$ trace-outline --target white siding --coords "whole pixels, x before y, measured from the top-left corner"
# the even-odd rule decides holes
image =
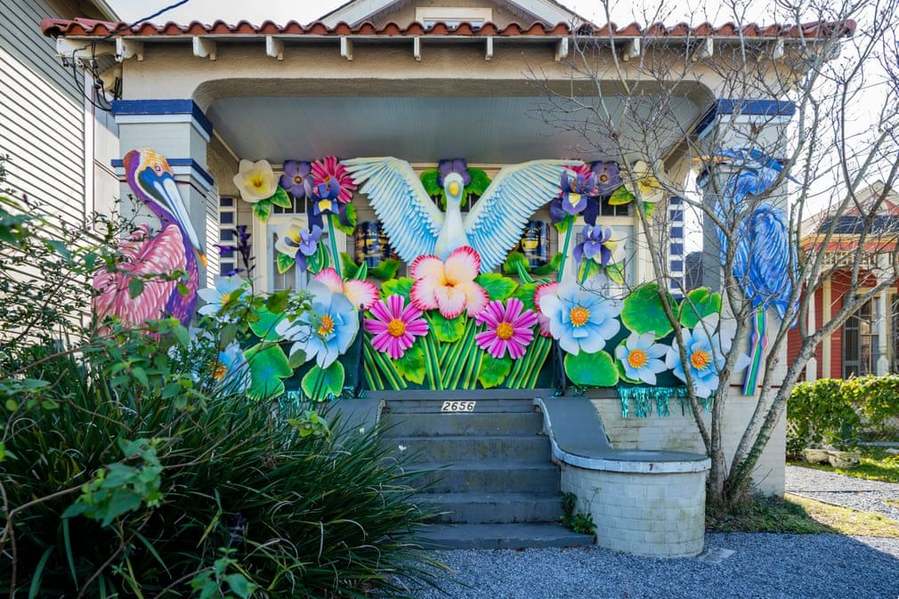
[[[87,167],[84,145],[85,137],[85,119],[82,77],[62,67],[56,55],[54,40],[43,36],[39,29],[39,21],[44,17],[57,16],[45,0],[0,0],[0,153],[9,157],[6,186],[11,188],[16,196],[26,195],[46,212],[59,216],[65,222],[74,223],[83,219],[87,211],[94,209],[93,202],[85,203]]]

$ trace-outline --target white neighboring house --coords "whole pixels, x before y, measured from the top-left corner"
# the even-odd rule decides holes
[[[117,21],[117,16],[104,0],[0,0],[0,155],[8,158],[6,164],[7,178],[2,186],[18,198],[26,197],[50,215],[59,217],[65,223],[76,224],[95,211],[109,213],[119,192],[119,183],[110,163],[119,151],[117,127],[111,114],[94,105],[93,81],[85,78],[83,69],[74,70],[62,66],[54,40],[43,35],[37,23],[48,17],[84,17]]]

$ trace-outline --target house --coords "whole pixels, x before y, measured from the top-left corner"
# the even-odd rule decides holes
[[[236,244],[236,225],[251,233],[255,288],[264,292],[306,287],[310,274],[278,245],[300,243],[316,210],[336,211],[342,195],[356,213],[356,228],[313,231],[334,259],[341,250],[374,269],[395,250],[409,265],[419,256],[466,244],[495,269],[517,242],[532,267],[561,254],[560,280],[574,277],[573,255],[585,232],[603,237],[621,258],[613,291],[623,297],[652,274],[652,260],[634,203],[600,202],[595,218],[612,232],[586,231],[583,213],[562,233],[549,225],[565,166],[559,162],[530,164],[527,183],[504,180],[513,191],[485,188],[463,195],[467,179],[511,177],[509,166],[539,160],[575,159],[615,182],[621,160],[636,169],[637,152],[619,158],[602,151],[605,132],[586,150],[579,135],[534,116],[550,89],[572,87],[577,37],[587,36],[599,45],[599,86],[625,132],[633,129],[615,71],[637,80],[644,51],[688,65],[675,86],[641,87],[643,102],[665,93],[672,120],[652,131],[668,177],[684,180],[694,166],[687,147],[725,126],[731,132],[723,142],[736,147],[761,139],[777,152],[795,108],[792,103],[766,95],[734,96],[707,62],[748,40],[765,61],[779,61],[797,40],[827,35],[831,25],[783,26],[594,25],[553,0],[352,0],[313,23],[143,24],[133,28],[86,19],[45,19],[40,28],[64,49],[91,41],[97,53],[117,60],[102,76],[121,80],[121,98],[113,104],[122,154],[149,147],[168,157],[186,210],[180,218],[198,253],[205,247],[209,265],[199,271],[206,285],[242,265],[228,249],[216,264],[211,247]],[[705,479],[709,464],[693,416],[677,399],[675,374],[667,373],[666,383],[612,388],[620,379],[616,358],[594,346],[622,344],[627,329],[613,325],[617,338],[568,339],[587,359],[551,352],[548,337],[524,334],[542,353],[526,366],[502,362],[488,373],[471,349],[475,314],[458,314],[488,296],[472,284],[479,262],[445,276],[444,255],[426,263],[434,277],[432,331],[423,334],[421,361],[410,367],[422,378],[399,373],[374,345],[365,345],[337,371],[362,370],[368,397],[389,402],[385,418],[407,425],[408,443],[457,464],[436,501],[463,524],[500,523],[500,528],[457,528],[443,533],[458,546],[502,546],[510,538],[551,545],[578,541],[557,530],[559,478],[548,457],[563,465],[561,487],[578,495],[580,509],[591,512],[600,527],[599,541],[612,548],[661,555],[695,555],[702,549]],[[659,196],[656,208],[669,216],[670,230],[659,231],[658,251],[671,266],[673,291],[684,286],[683,200]],[[784,493],[784,427],[779,423],[752,476],[758,491]],[[482,236],[460,245],[458,225],[437,215],[429,196],[460,202],[458,221],[483,209],[502,213]],[[722,443],[731,457],[758,399],[742,396],[735,380],[725,412]],[[568,377],[580,365],[578,384],[601,387],[587,399],[552,400],[552,378],[563,363]],[[573,215],[592,189],[576,189],[564,195]],[[718,288],[719,266],[703,264],[703,284]],[[575,328],[586,325],[593,312],[583,306],[568,315]],[[595,99],[597,87],[576,80],[579,95]],[[315,191],[304,186],[308,168],[320,168]],[[395,318],[382,324],[401,337],[407,326]],[[274,176],[296,191],[275,197]],[[116,160],[126,197],[125,175],[135,166]],[[533,400],[553,419],[535,421]],[[334,156],[360,177],[345,179]],[[503,528],[522,521],[540,523],[536,529]],[[335,322],[329,316],[317,329],[329,334]],[[496,337],[507,342],[515,332],[506,326]],[[269,190],[271,200],[250,193],[252,187]],[[771,200],[785,206],[785,192],[777,189]],[[147,216],[140,203],[131,206],[132,214]],[[703,368],[711,357],[703,353],[694,362]],[[536,431],[554,434],[551,447]],[[510,208],[532,206],[526,216]],[[365,159],[392,155],[396,162]],[[322,261],[318,248],[307,260]],[[425,188],[424,177],[442,185]],[[484,209],[487,196],[498,201]],[[644,352],[633,363],[646,364]]]
[[[806,220],[801,245],[804,251],[824,252],[822,281],[814,290],[814,309],[809,311],[806,324],[809,335],[831,319],[843,306],[844,298],[851,288],[851,274],[856,250],[861,242],[861,233],[865,233],[865,250],[859,265],[859,293],[863,292],[875,283],[884,261],[889,261],[891,253],[895,251],[896,236],[899,231],[899,194],[894,190],[888,192],[874,216],[872,225],[864,225],[863,218],[869,216],[871,203],[883,194],[883,185],[876,184],[859,192],[859,201],[863,209],[851,208],[834,217],[826,210]],[[899,297],[896,286],[883,291],[865,304],[832,334],[826,336],[806,368],[805,379],[842,378],[872,374],[880,375],[899,372]],[[790,332],[788,351],[790,359],[799,353],[800,347],[799,330]]]
[[[10,188],[15,197],[28,197],[38,208],[71,224],[82,222],[94,211],[109,213],[118,194],[118,181],[109,161],[118,154],[116,125],[111,114],[100,107],[104,100],[98,97],[92,79],[85,77],[83,72],[61,64],[54,40],[44,37],[33,23],[52,16],[72,18],[77,16],[103,20],[116,20],[116,15],[103,0],[3,0],[0,12],[0,69],[5,74],[0,80],[0,156],[7,157],[5,188]],[[100,68],[112,58],[100,58]]]

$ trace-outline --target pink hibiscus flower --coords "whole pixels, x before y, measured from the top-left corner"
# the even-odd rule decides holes
[[[544,315],[540,309],[540,304],[541,300],[544,296],[556,294],[558,287],[558,282],[553,282],[540,285],[535,289],[534,298],[534,304],[537,308],[538,321],[540,326],[539,332],[543,336],[548,338],[552,336],[550,330],[549,324],[550,324],[549,318]]]
[[[370,308],[373,318],[366,318],[364,322],[364,330],[373,335],[372,346],[377,350],[387,354],[394,360],[401,358],[414,342],[414,337],[426,335],[429,328],[420,311],[411,304],[406,307],[404,298],[399,295],[392,295],[384,301],[378,301],[372,304]]]
[[[311,170],[314,180],[315,185],[328,184],[332,179],[337,181],[339,188],[337,199],[340,203],[347,204],[352,200],[353,194],[357,189],[356,183],[344,165],[340,162],[336,156],[328,156],[316,161],[312,163]]]
[[[475,282],[480,268],[480,256],[472,247],[464,246],[454,250],[444,262],[435,256],[420,256],[413,261],[409,268],[410,276],[415,280],[410,293],[412,304],[421,311],[437,309],[444,318],[451,319],[457,317],[465,310],[470,317],[476,316],[487,304],[488,296],[484,288]]]
[[[344,281],[337,273],[335,269],[330,267],[322,270],[314,276],[314,280],[321,282],[333,293],[343,293],[357,309],[368,309],[378,298],[378,289],[372,282],[365,280],[356,280],[356,279]]]
[[[512,359],[518,359],[524,355],[527,347],[533,339],[533,332],[532,327],[537,323],[538,317],[533,311],[524,309],[523,303],[518,298],[509,298],[505,305],[500,301],[491,301],[483,311],[477,317],[478,322],[487,325],[487,330],[476,335],[475,339],[478,346],[495,358],[502,358],[507,351]]]

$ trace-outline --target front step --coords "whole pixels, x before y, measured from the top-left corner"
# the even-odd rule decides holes
[[[559,494],[541,495],[530,493],[472,493],[421,494],[415,497],[415,502],[433,512],[441,512],[436,521],[446,523],[469,523],[467,524],[558,522],[562,515],[561,500]]]
[[[404,413],[400,414],[386,413],[381,417],[384,437],[426,437],[472,435],[491,436],[513,436],[536,435],[542,431],[542,418],[534,412],[492,413]]]
[[[550,462],[551,454],[550,444],[546,438],[537,435],[525,436],[454,436],[448,435],[437,437],[402,437],[390,438],[389,441],[410,454],[416,462],[432,462],[444,464],[472,461],[497,460],[507,460],[517,462],[534,462],[546,464]]]
[[[446,524],[430,526],[421,533],[423,545],[435,549],[509,549],[586,546],[593,544],[593,536],[575,533],[557,524],[545,523],[520,523],[516,524]]]
[[[416,463],[410,465],[410,470],[425,472],[420,479],[428,493],[468,493],[472,492],[489,493],[518,493],[537,492],[541,494],[560,493],[560,477],[558,468],[549,463],[520,463],[503,461],[501,462],[465,462],[446,465],[439,463]]]

